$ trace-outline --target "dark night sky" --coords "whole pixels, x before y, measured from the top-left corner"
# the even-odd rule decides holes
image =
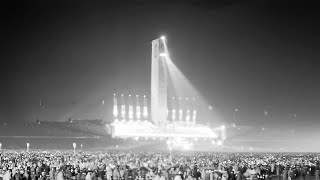
[[[263,121],[263,112],[266,108],[270,114],[269,125],[284,124],[290,122],[299,126],[320,125],[320,74],[318,36],[319,26],[314,13],[303,1],[298,2],[273,0],[219,0],[214,2],[193,0],[181,1],[152,1],[134,0],[132,1],[99,1],[91,2],[71,1],[67,3],[55,1],[2,2],[1,7],[1,86],[0,117],[2,122],[14,122],[33,121],[39,112],[39,99],[43,100],[47,115],[45,120],[61,120],[76,105],[78,109],[99,103],[102,99],[112,103],[113,93],[150,94],[151,41],[163,34],[167,36],[171,57],[178,67],[208,100],[225,121],[231,122],[234,108],[239,108],[238,120],[245,125]],[[297,119],[292,121],[292,114],[297,114]],[[111,106],[105,109],[111,113]]]

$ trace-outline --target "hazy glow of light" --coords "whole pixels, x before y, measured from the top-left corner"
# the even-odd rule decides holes
[[[176,110],[174,108],[172,111],[172,121],[175,121],[176,117]]]
[[[222,141],[220,140],[218,140],[217,143],[218,146],[221,146],[222,145]]]
[[[148,111],[146,106],[144,106],[143,109],[143,117],[146,119],[148,116]]]
[[[114,119],[115,118],[117,118],[118,114],[118,109],[116,105],[114,105],[113,110]]]
[[[196,98],[200,109],[205,109],[209,105],[205,98],[198,91],[185,76],[177,67],[173,62],[170,57],[170,54],[168,50],[167,45],[168,44],[164,43],[164,47],[166,55],[166,63],[168,71],[168,77],[170,81],[171,81],[173,86],[171,90],[178,96],[189,96]],[[209,121],[219,122],[220,118],[217,117],[216,112],[212,111],[210,112],[205,112],[208,114],[200,113],[205,116],[205,121]],[[211,110],[213,109],[210,105],[209,108]]]
[[[133,106],[131,104],[129,107],[129,119],[133,119]]]
[[[195,109],[193,112],[193,115],[192,119],[195,124],[196,121],[196,113],[197,113]]]
[[[161,36],[160,39],[164,41],[165,41],[166,37],[165,36]]]
[[[125,109],[125,105],[121,105],[121,117],[124,118],[125,118],[125,113],[126,115]]]
[[[167,57],[167,54],[165,53],[160,53],[160,56],[163,57]]]
[[[180,109],[179,112],[179,120],[182,121],[183,113],[182,109]]]
[[[140,106],[136,106],[136,118],[139,120],[141,117],[141,113]]]
[[[187,110],[186,121],[189,122],[190,120],[190,110]]]

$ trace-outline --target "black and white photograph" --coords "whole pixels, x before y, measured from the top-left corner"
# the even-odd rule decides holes
[[[0,4],[0,60],[0,180],[320,180],[320,160],[320,23],[318,13],[320,9],[309,1],[271,0],[77,0],[2,0]]]

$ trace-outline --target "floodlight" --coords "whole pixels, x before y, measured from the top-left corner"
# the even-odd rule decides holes
[[[167,57],[167,54],[165,53],[160,53],[160,56],[163,57]]]
[[[166,38],[165,36],[161,36],[160,39],[164,41]]]

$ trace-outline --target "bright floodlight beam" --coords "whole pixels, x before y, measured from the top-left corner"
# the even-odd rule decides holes
[[[165,53],[160,53],[160,56],[163,57],[167,57],[167,54]]]
[[[160,39],[164,41],[165,41],[166,37],[165,36],[161,36]]]

